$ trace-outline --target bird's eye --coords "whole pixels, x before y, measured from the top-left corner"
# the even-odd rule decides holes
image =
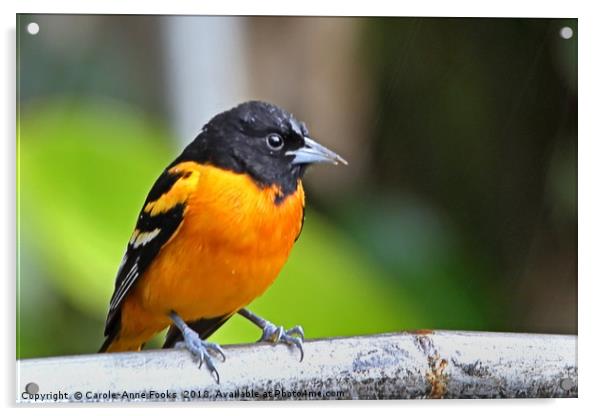
[[[282,137],[279,135],[274,133],[269,135],[266,138],[266,142],[269,148],[273,150],[281,150],[284,145],[284,141]]]

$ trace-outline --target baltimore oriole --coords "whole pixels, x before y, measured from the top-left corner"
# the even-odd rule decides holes
[[[209,353],[225,356],[220,346],[205,340],[237,312],[264,330],[260,341],[282,342],[299,347],[303,359],[303,330],[299,325],[287,331],[255,315],[244,307],[266,290],[277,277],[302,229],[304,219],[305,201],[302,179],[308,165],[319,162],[346,163],[341,157],[311,139],[306,127],[287,112],[269,103],[250,101],[217,115],[204,126],[201,132],[163,172],[155,182],[146,199],[118,270],[104,333],[106,338],[99,352],[137,351],[158,332],[170,325],[164,347],[184,345],[201,364],[205,363],[219,383],[219,377]]]

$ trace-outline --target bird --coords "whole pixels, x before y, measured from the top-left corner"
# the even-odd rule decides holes
[[[212,357],[227,358],[221,346],[206,340],[231,317],[238,313],[263,330],[260,340],[297,346],[303,359],[304,330],[299,325],[287,330],[251,312],[246,306],[266,291],[279,274],[302,230],[305,217],[305,195],[302,181],[308,166],[318,163],[348,164],[342,157],[320,144],[311,137],[305,124],[280,107],[263,101],[247,101],[214,116],[155,181],[143,204],[117,272],[104,330],[105,340],[98,352],[140,351],[147,341],[168,327],[164,348],[186,348],[201,367],[204,363],[219,384],[219,375]]]

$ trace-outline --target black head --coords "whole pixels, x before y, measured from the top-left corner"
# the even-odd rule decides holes
[[[294,118],[291,114],[272,104],[256,101],[250,101],[217,115],[206,124],[200,134],[184,151],[174,164],[187,160],[210,164],[239,173],[247,173],[261,186],[279,185],[284,196],[296,191],[298,179],[302,178],[308,164],[323,162],[334,163],[346,163],[340,156],[320,145],[310,138],[306,126]]]

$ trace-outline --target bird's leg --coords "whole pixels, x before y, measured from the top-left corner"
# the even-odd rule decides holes
[[[274,344],[281,342],[291,346],[296,346],[300,351],[300,361],[302,361],[304,356],[303,346],[304,336],[304,332],[302,327],[298,325],[286,331],[283,326],[278,326],[262,318],[245,308],[238,310],[238,313],[262,329],[263,333],[258,342],[270,342]]]
[[[175,326],[181,331],[184,341],[179,342],[174,346],[177,348],[186,348],[194,357],[199,359],[199,369],[205,362],[210,372],[215,378],[217,383],[219,384],[219,374],[214,366],[212,358],[209,353],[213,353],[216,355],[221,355],[223,361],[225,361],[225,354],[221,347],[217,344],[202,340],[198,334],[186,324],[186,323],[177,313],[172,311],[169,316]]]

